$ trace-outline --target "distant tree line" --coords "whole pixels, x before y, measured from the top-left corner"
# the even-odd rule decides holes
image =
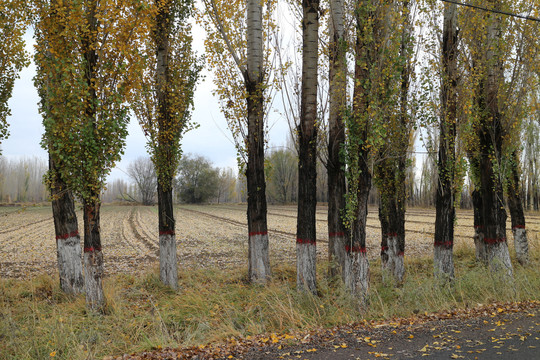
[[[18,159],[8,159],[0,155],[0,203],[35,203],[44,202],[49,200],[49,192],[43,181],[43,177],[48,168],[47,164],[44,159],[36,157],[30,157]]]

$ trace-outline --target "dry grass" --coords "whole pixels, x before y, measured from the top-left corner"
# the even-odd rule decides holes
[[[515,266],[515,284],[502,283],[499,279],[488,276],[485,268],[475,263],[473,251],[465,247],[456,249],[457,280],[452,285],[440,287],[435,284],[432,277],[432,263],[430,258],[407,259],[407,276],[404,285],[399,288],[383,283],[378,260],[371,263],[371,288],[368,308],[362,308],[347,293],[339,282],[328,282],[325,277],[325,263],[319,266],[319,296],[300,294],[295,291],[295,272],[293,266],[285,265],[274,268],[273,282],[265,287],[247,285],[244,277],[245,269],[221,270],[216,268],[182,271],[180,275],[181,289],[176,293],[162,286],[157,277],[157,269],[142,276],[119,274],[107,278],[104,283],[108,304],[105,316],[86,312],[83,296],[71,297],[64,295],[59,289],[55,278],[43,275],[31,281],[13,280],[0,280],[0,359],[92,359],[114,354],[137,352],[160,346],[174,347],[199,344],[262,333],[288,333],[359,321],[363,319],[384,319],[421,313],[464,308],[497,301],[540,300],[540,252],[534,251],[532,264],[526,268]]]

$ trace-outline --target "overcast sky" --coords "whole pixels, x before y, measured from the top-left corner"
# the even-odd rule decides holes
[[[183,153],[194,153],[206,156],[213,162],[215,166],[237,168],[236,159],[237,155],[225,120],[219,109],[218,101],[212,94],[213,85],[212,76],[206,68],[204,72],[205,79],[197,88],[194,101],[195,107],[192,119],[200,125],[197,129],[191,131],[185,135],[182,143]],[[9,103],[12,113],[8,120],[10,137],[2,142],[2,155],[11,158],[38,156],[46,159],[47,155],[40,145],[41,137],[43,132],[42,119],[38,111],[39,98],[32,79],[35,74],[35,68],[33,64],[22,71],[20,79],[16,81],[13,95]],[[132,118],[128,129],[129,134],[126,140],[125,154],[122,159],[112,171],[108,179],[128,178],[124,172],[130,162],[140,156],[146,156],[146,139],[141,130],[136,118]],[[278,145],[284,144],[287,137],[288,127],[284,120],[272,111],[271,128],[269,136],[271,144]],[[194,30],[194,47],[199,53],[203,53],[204,31],[196,26]],[[26,37],[27,43],[27,50],[31,53],[33,49],[33,37],[29,33]]]

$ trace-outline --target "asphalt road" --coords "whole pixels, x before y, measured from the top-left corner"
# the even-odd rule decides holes
[[[320,338],[315,336],[304,344],[272,346],[256,349],[242,355],[243,359],[311,359],[315,360],[330,359],[343,360],[360,359],[477,359],[540,360],[540,322],[537,309],[527,311],[491,316],[431,321],[422,324],[378,327],[370,329],[345,328],[336,330],[330,337]]]

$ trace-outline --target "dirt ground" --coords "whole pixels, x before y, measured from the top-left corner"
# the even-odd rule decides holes
[[[241,204],[222,204],[218,205],[182,205],[175,208],[179,264],[188,267],[210,267],[227,268],[247,265],[247,231],[246,206]],[[41,273],[54,274],[56,270],[56,247],[51,207],[0,207],[0,278],[27,278]],[[157,206],[119,206],[103,205],[101,216],[101,229],[106,275],[122,272],[143,271],[158,264]],[[295,263],[296,206],[270,206],[268,213],[271,259],[272,263]],[[427,256],[431,254],[435,214],[433,209],[412,208],[407,210],[406,223],[406,257]],[[456,226],[456,247],[473,246],[473,212],[458,210]],[[376,208],[371,208],[368,217],[367,249],[370,257],[375,258],[379,255],[380,231]],[[327,258],[327,208],[319,205],[317,212],[318,255],[321,260]],[[540,213],[527,214],[527,226],[531,247],[538,247],[540,243]],[[511,230],[507,232],[511,250],[513,251]],[[79,210],[79,226],[82,230],[82,215]],[[506,226],[510,230],[510,221]]]

